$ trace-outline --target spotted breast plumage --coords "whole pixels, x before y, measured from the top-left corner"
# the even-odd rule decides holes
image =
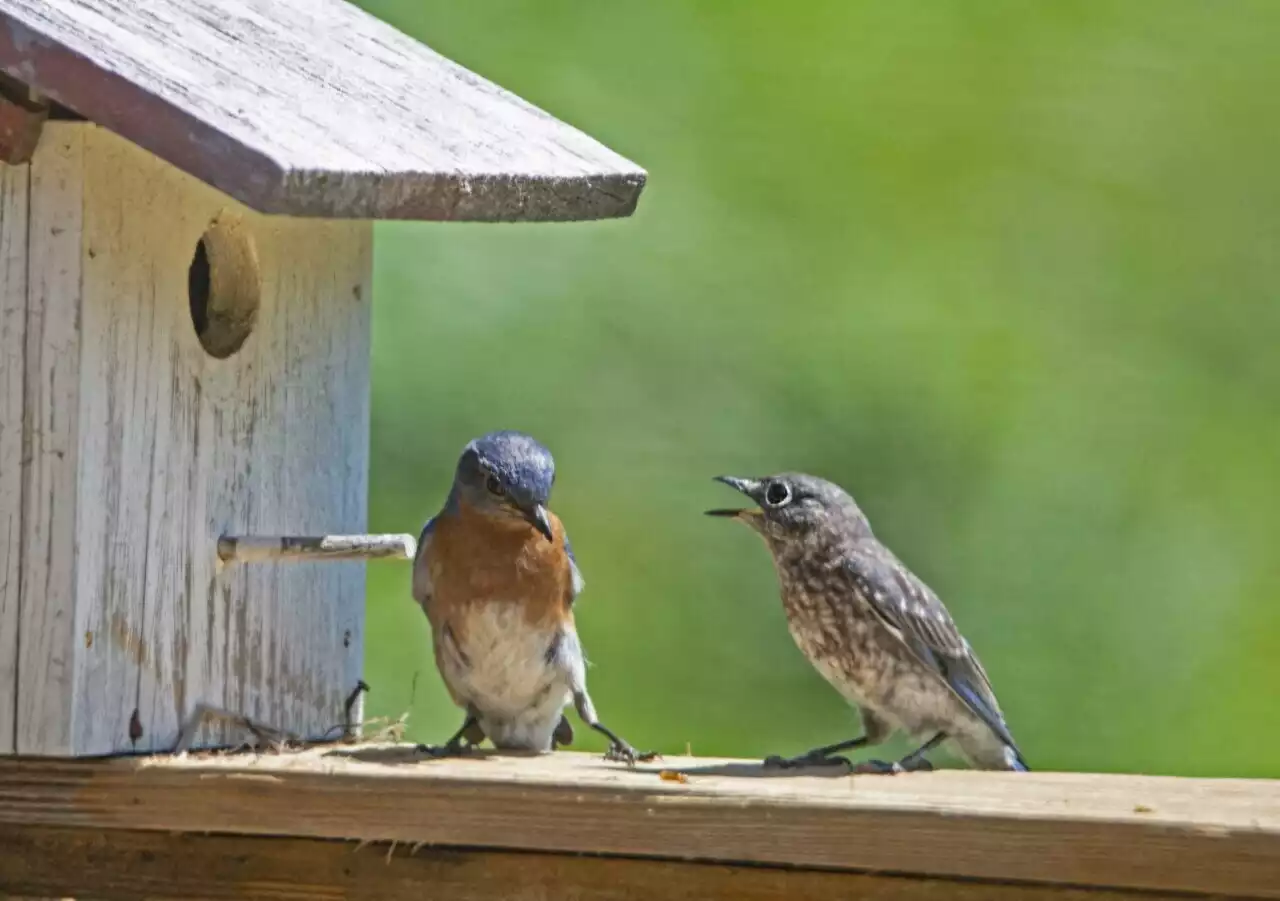
[[[756,502],[757,509],[713,510],[708,514],[740,519],[762,536],[773,557],[789,627],[798,647],[831,685],[862,712],[863,735],[791,758],[770,757],[765,763],[776,768],[849,761],[834,756],[837,752],[880,744],[898,729],[924,743],[896,763],[872,760],[853,768],[866,773],[931,768],[924,754],[948,739],[970,763],[978,768],[1023,771],[1028,768],[1010,732],[984,668],[937,595],[876,538],[864,513],[842,488],[824,480],[795,472],[762,478],[718,477]]]
[[[451,491],[441,511],[423,528],[414,564],[412,592],[430,621],[436,664],[452,700],[466,712],[463,725],[444,746],[428,749],[437,754],[463,753],[488,738],[498,749],[546,751],[572,743],[574,730],[562,711],[571,701],[583,721],[609,739],[608,757],[631,762],[653,756],[639,753],[599,721],[586,686],[585,660],[572,609],[584,582],[562,522],[546,507],[556,474],[551,453],[533,438],[518,432],[500,430],[469,442],[459,458]]]

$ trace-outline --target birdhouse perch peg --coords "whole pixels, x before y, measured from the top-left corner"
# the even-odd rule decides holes
[[[329,561],[371,559],[413,560],[416,549],[416,540],[410,535],[404,534],[340,535],[309,537],[224,536],[217,541],[218,558],[224,562],[303,561]]]
[[[365,559],[411,559],[415,542],[407,535],[365,535],[368,474],[371,220],[560,221],[629,216],[646,181],[643,170],[588,137],[341,0],[130,0],[0,0],[0,324],[0,754],[74,756],[170,749],[193,709],[228,704],[295,736],[317,739],[334,725],[362,674]],[[336,561],[323,567],[285,565],[300,560]],[[202,729],[207,747],[228,735]]]

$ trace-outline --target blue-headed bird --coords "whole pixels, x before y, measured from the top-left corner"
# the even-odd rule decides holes
[[[457,463],[452,488],[442,509],[422,530],[413,569],[412,592],[431,624],[436,665],[454,703],[465,711],[464,724],[443,747],[428,749],[437,754],[465,753],[488,738],[497,749],[547,751],[572,743],[574,730],[562,711],[572,701],[583,722],[609,739],[608,758],[633,763],[656,755],[641,753],[599,721],[586,684],[586,662],[574,619],[574,601],[585,585],[564,526],[547,507],[556,476],[553,455],[533,437],[514,431],[497,431],[468,442]]]

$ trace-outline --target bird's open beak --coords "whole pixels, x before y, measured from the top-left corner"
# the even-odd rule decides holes
[[[759,480],[726,476],[716,476],[715,480],[723,483],[754,499],[754,495],[760,486]],[[752,520],[761,516],[761,512],[757,509],[724,509],[707,510],[705,515],[746,520]]]
[[[548,512],[544,506],[540,504],[536,504],[531,510],[525,512],[525,516],[529,523],[535,527],[549,541],[554,541],[554,536]]]

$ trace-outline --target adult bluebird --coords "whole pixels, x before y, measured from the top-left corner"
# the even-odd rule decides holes
[[[859,772],[895,772],[933,769],[925,755],[948,738],[972,766],[983,769],[1023,771],[1029,770],[1009,730],[984,669],[939,598],[874,536],[868,520],[851,496],[835,484],[806,474],[788,473],[759,478],[717,477],[758,504],[755,509],[711,510],[708,515],[737,518],[762,536],[773,558],[790,633],[808,660],[843,697],[861,711],[863,735],[791,758],[769,757],[764,765],[784,768],[849,762],[836,753],[881,743],[898,730],[922,744],[894,764],[875,759],[851,768]]]
[[[630,762],[647,759],[599,721],[586,686],[584,653],[575,627],[573,604],[584,584],[563,525],[547,506],[556,475],[551,453],[535,439],[515,431],[498,431],[468,442],[459,459],[452,488],[442,509],[422,530],[413,569],[412,592],[430,620],[436,665],[455,704],[466,712],[462,726],[442,748],[427,749],[436,754],[463,754],[487,738],[499,749],[548,751],[573,742],[573,728],[562,712],[571,700],[582,720],[609,739],[608,758]]]

